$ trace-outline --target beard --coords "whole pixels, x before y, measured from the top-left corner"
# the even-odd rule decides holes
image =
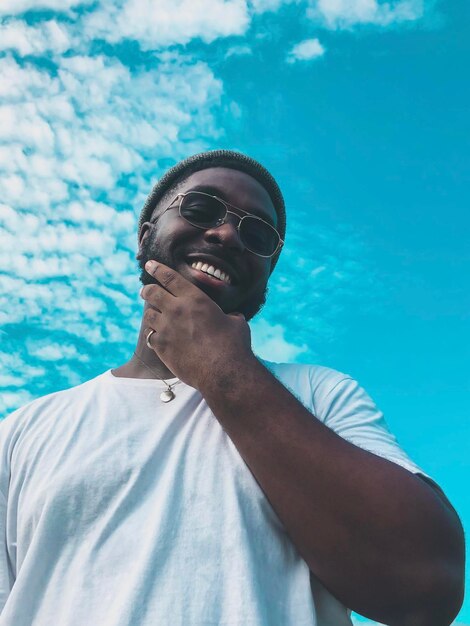
[[[142,285],[156,284],[155,280],[145,269],[145,265],[147,261],[152,259],[174,269],[174,264],[167,254],[161,252],[156,245],[152,245],[151,237],[147,237],[141,245],[141,249],[139,253],[136,257],[140,270],[140,274],[139,278]],[[266,286],[261,294],[257,296],[253,296],[248,300],[238,305],[236,311],[242,313],[247,321],[250,320],[261,311],[266,301],[268,293],[268,287]],[[227,310],[221,305],[222,310],[226,313],[235,312],[235,309],[231,310]]]

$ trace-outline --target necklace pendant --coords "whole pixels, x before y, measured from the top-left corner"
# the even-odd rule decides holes
[[[175,395],[171,389],[168,389],[160,393],[160,398],[162,402],[167,403],[171,401],[175,398]]]

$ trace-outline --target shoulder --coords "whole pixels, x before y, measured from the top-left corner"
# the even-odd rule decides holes
[[[410,458],[400,446],[396,438],[390,430],[383,415],[369,395],[351,376],[330,368],[312,365],[281,364],[262,361],[264,365],[311,411],[314,416],[344,439],[357,446],[397,464],[414,473],[426,474]]]
[[[96,386],[106,374],[101,374],[98,376],[73,387],[48,394],[35,399],[7,415],[6,417],[0,420],[0,441],[35,423],[39,420],[49,420],[63,413],[66,408],[72,406],[79,400],[82,402],[93,393]]]
[[[334,385],[343,380],[352,378],[348,375],[335,369],[329,367],[313,364],[281,363],[273,362],[262,360],[263,364],[278,378],[284,380],[288,380],[295,383],[305,384],[306,379],[315,387],[323,385]]]
[[[0,493],[7,494],[10,474],[17,461],[20,465],[27,459],[34,457],[34,451],[44,446],[44,443],[61,437],[61,433],[68,432],[73,434],[77,429],[70,428],[70,424],[76,424],[80,419],[80,415],[87,406],[96,406],[97,394],[98,390],[101,386],[100,381],[106,380],[106,373],[74,387],[45,395],[34,400],[14,411],[0,421]]]
[[[307,407],[318,412],[322,409],[325,403],[333,399],[335,390],[341,389],[345,386],[356,383],[351,376],[335,369],[325,366],[310,364],[278,363],[261,360],[265,367]]]

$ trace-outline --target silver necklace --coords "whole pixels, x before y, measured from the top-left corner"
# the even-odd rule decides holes
[[[136,356],[141,363],[159,380],[165,383],[167,389],[161,392],[159,396],[162,402],[167,403],[171,401],[175,398],[175,394],[173,391],[174,386],[181,382],[179,379],[171,385],[165,380],[158,377],[152,368],[147,364],[139,357],[134,350],[134,356]]]

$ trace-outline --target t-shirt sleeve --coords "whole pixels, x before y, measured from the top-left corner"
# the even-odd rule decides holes
[[[12,588],[14,580],[9,556],[7,531],[8,505],[8,493],[10,474],[10,447],[12,440],[11,420],[2,419],[0,422],[0,614],[1,614]]]
[[[322,385],[323,389],[317,391],[315,405],[315,416],[339,435],[356,446],[375,454],[399,465],[413,473],[418,473],[430,478],[420,467],[413,462],[400,446],[395,436],[391,433],[382,413],[364,389],[353,379],[349,377],[345,377],[329,386]]]
[[[4,494],[0,491],[0,571],[0,615],[2,611],[11,590],[10,572],[9,570],[7,550],[6,533],[6,523],[7,501]]]

